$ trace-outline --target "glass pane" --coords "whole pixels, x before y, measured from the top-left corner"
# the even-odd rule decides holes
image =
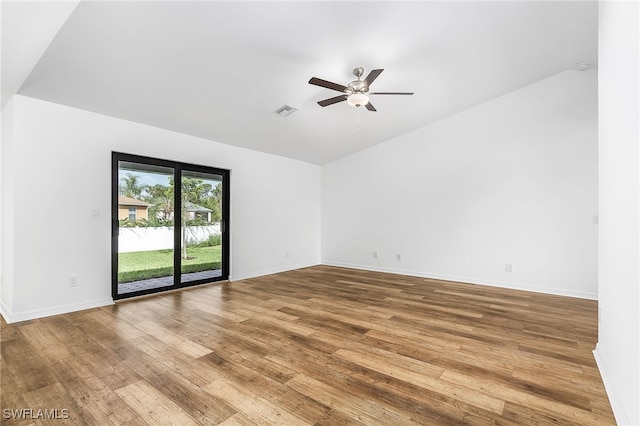
[[[181,283],[220,277],[222,272],[222,235],[221,231],[222,205],[222,191],[223,179],[221,175],[184,170],[181,177],[182,204],[181,255]]]
[[[118,162],[118,219],[119,223],[118,246],[118,294],[128,293],[173,285],[174,267],[174,214],[173,210],[174,200],[173,168],[122,161]]]

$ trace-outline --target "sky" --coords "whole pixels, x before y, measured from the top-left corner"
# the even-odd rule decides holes
[[[173,176],[171,174],[153,173],[149,172],[133,171],[129,169],[124,170],[120,169],[118,177],[119,184],[121,184],[123,178],[130,174],[133,175],[138,176],[138,181],[141,186],[147,186],[145,185],[153,186],[159,184],[165,186],[169,186],[169,176]],[[216,180],[209,179],[205,179],[200,177],[205,183],[209,183],[215,188],[220,182]]]

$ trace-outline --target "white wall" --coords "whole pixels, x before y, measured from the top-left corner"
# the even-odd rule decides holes
[[[640,142],[640,96],[639,37],[640,9],[637,2],[599,2],[599,185],[600,207],[599,262],[599,336],[595,355],[618,423],[622,425],[636,425],[640,424],[640,231],[640,151],[638,146]]]
[[[13,221],[13,211],[11,208],[13,195],[12,156],[14,134],[13,129],[13,100],[10,98],[1,111],[2,123],[1,133],[2,139],[2,149],[0,149],[0,186],[1,190],[0,205],[0,297],[0,310],[4,311],[11,310],[13,302],[13,285],[4,285],[13,281],[13,229],[11,225]]]
[[[14,96],[14,103],[13,180],[14,194],[3,194],[4,208],[3,237],[7,231],[14,233],[13,259],[3,256],[3,271],[13,268],[13,278],[6,275],[4,285],[13,291],[12,304],[4,302],[3,314],[10,322],[111,303],[110,238],[111,152],[115,151],[231,169],[231,278],[235,280],[320,263],[320,167],[311,164],[248,150],[21,96]],[[103,209],[104,219],[91,219],[91,210]],[[78,287],[68,287],[68,278],[73,275],[78,277]],[[70,237],[67,230],[80,227]],[[5,157],[3,140],[3,162],[9,162]]]
[[[322,185],[322,263],[525,289],[590,298],[597,298],[597,226],[592,222],[597,209],[597,72],[590,70],[564,72],[323,167]],[[512,264],[513,272],[505,272],[506,263]]]

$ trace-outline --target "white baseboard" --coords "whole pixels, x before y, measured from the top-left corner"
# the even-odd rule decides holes
[[[11,309],[8,308],[4,302],[5,301],[0,300],[0,313],[7,323],[9,323],[9,319],[11,315]]]
[[[445,275],[378,267],[329,261],[322,262],[309,262],[262,270],[229,276],[229,282],[237,281],[269,275],[313,266],[322,265],[332,266],[389,273],[450,281],[483,285],[551,294],[597,300],[597,294],[566,291],[555,289],[522,285],[515,283],[510,283],[484,280],[466,277]],[[72,312],[81,310],[110,305],[114,303],[112,298],[105,298],[80,303],[19,312],[13,312],[0,300],[0,313],[5,319],[7,323],[12,323]]]
[[[469,277],[427,273],[420,271],[412,271],[389,268],[383,268],[367,265],[361,265],[330,261],[323,261],[322,264],[330,266],[342,267],[403,275],[457,282],[520,290],[548,294],[594,300],[598,299],[597,293],[590,293],[543,287],[531,286],[518,283],[494,281]]]
[[[617,424],[622,425],[632,425],[630,418],[626,410],[614,381],[609,374],[609,370],[605,362],[598,349],[598,344],[593,352],[594,357],[605,387]]]
[[[259,277],[289,271],[319,265],[319,262],[309,262],[305,263],[290,265],[283,267],[264,270],[257,271],[241,274],[230,274],[229,279],[230,282]]]
[[[7,323],[13,323],[73,312],[88,309],[115,304],[112,298],[105,298],[74,304],[55,306],[51,307],[20,312],[13,312],[0,300],[0,312]],[[268,275],[318,265],[318,261],[305,263],[290,265],[284,267],[258,271],[230,276],[228,281],[236,281]]]
[[[4,304],[0,305],[3,317],[7,323],[13,323],[35,319],[72,312],[99,307],[111,305],[114,303],[112,298],[107,298],[103,299],[97,299],[74,304],[55,306],[41,309],[37,309],[20,312],[12,312],[8,310]]]

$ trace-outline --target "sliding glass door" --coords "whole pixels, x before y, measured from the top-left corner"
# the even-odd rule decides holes
[[[121,297],[144,291],[174,286],[174,219],[173,210],[175,193],[172,181],[175,174],[175,168],[163,162],[153,161],[131,161],[131,159],[117,159],[117,184],[112,188],[117,198],[116,208],[118,213],[113,218],[116,249],[113,253],[116,268],[115,272],[117,297]]]
[[[182,168],[181,177],[182,222],[180,247],[181,269],[181,283],[187,283],[207,279],[219,278],[222,273],[222,250],[224,246],[222,239],[223,228],[222,213],[224,208],[222,195],[224,177],[218,173],[196,170],[192,168]]]
[[[113,221],[112,238],[112,292],[114,299],[118,299],[216,281],[228,279],[228,223],[229,171],[208,167],[113,152],[112,165],[112,216]]]

